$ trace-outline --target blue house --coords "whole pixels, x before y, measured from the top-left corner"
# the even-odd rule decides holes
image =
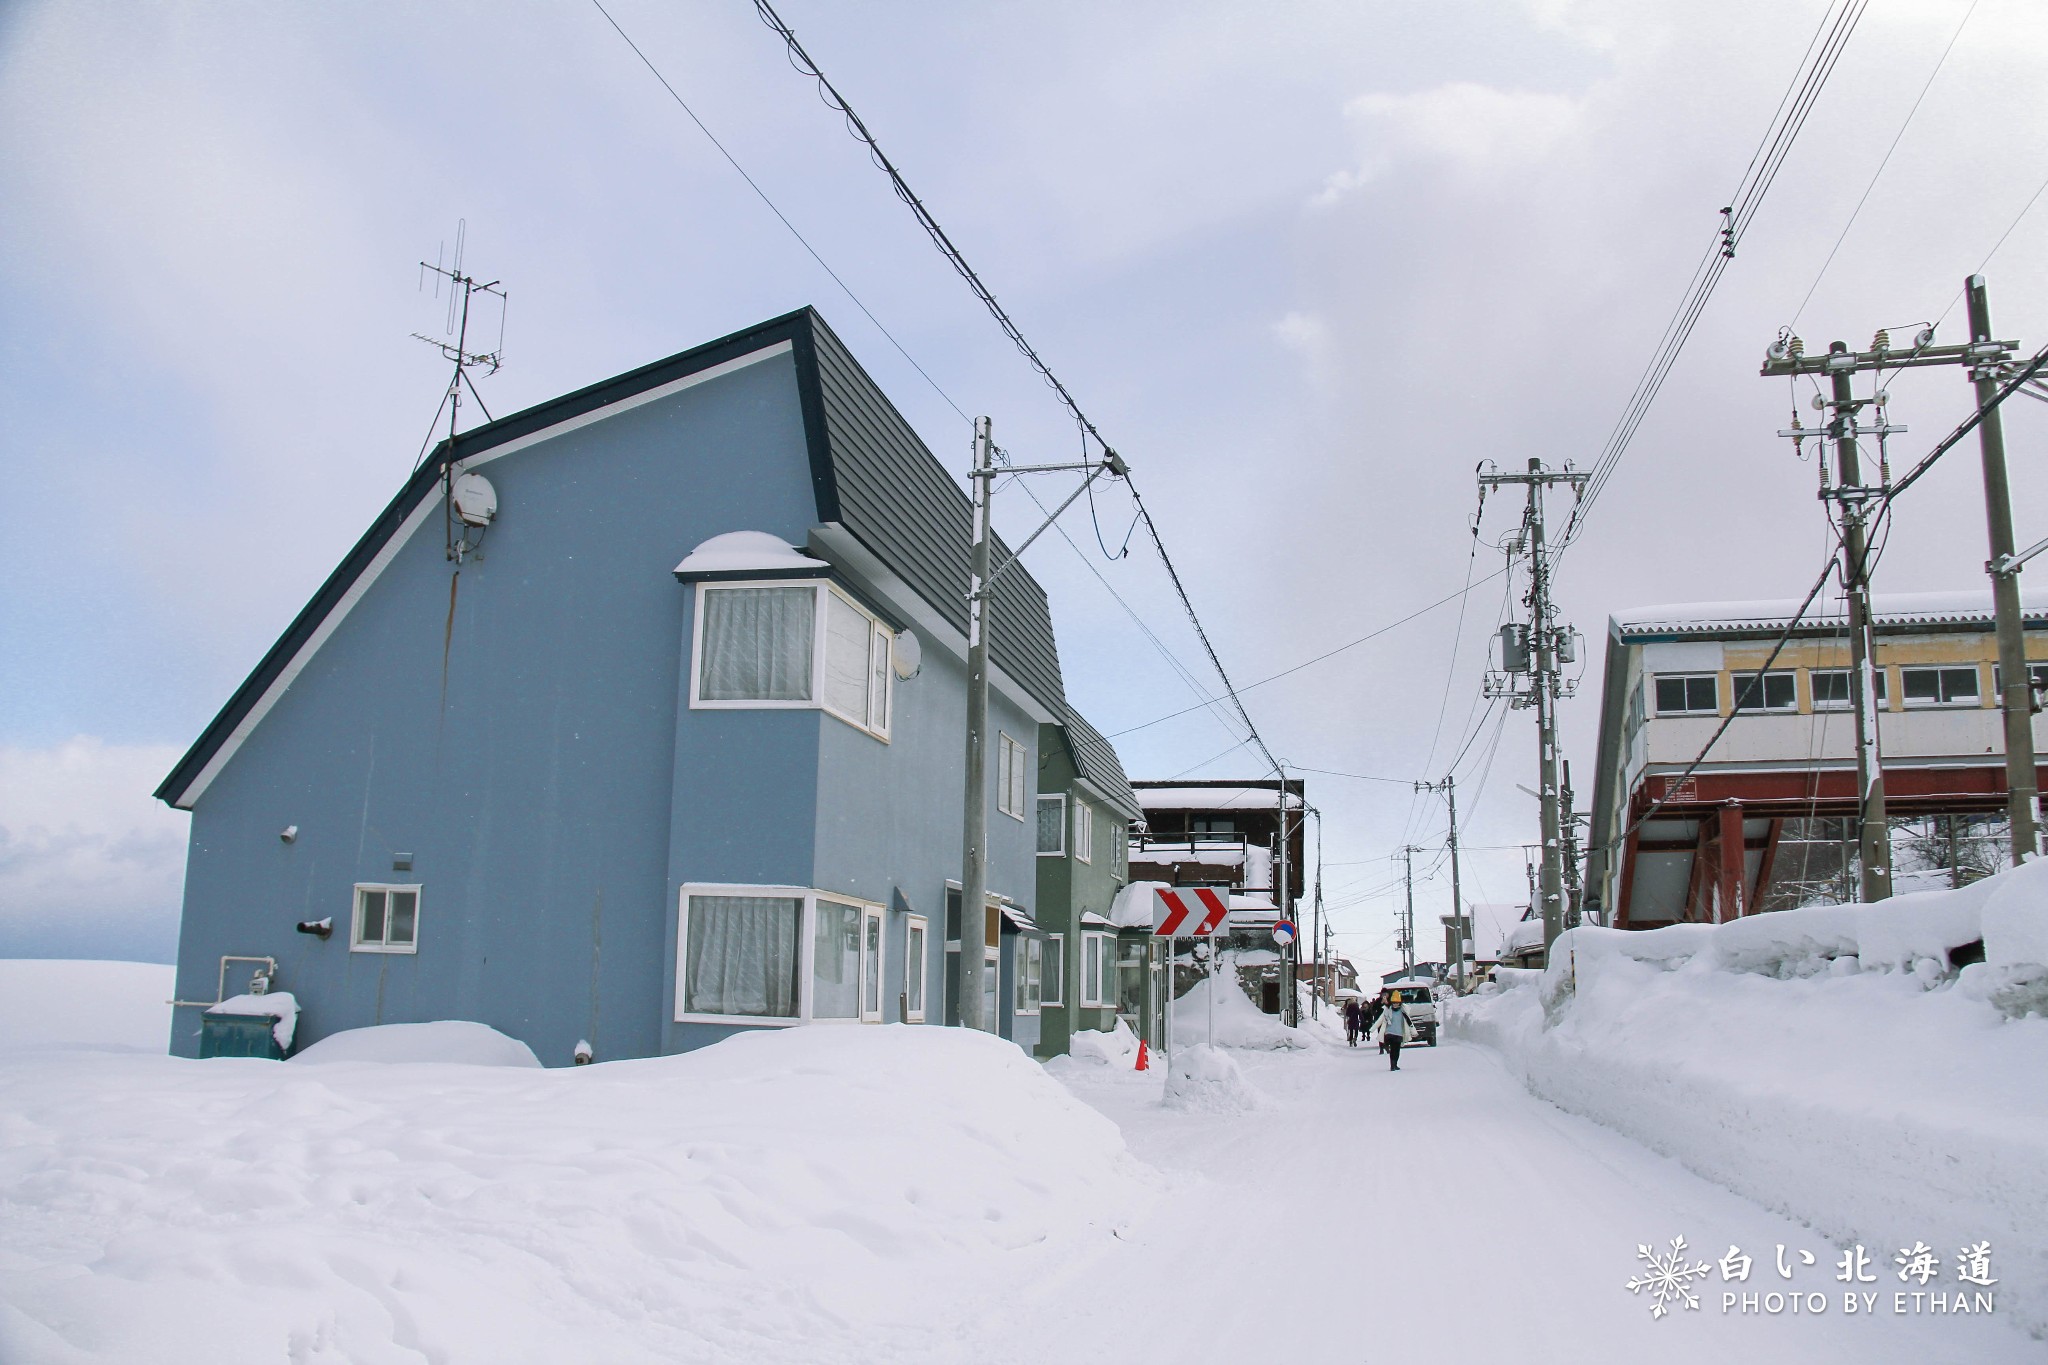
[[[818,1023],[947,1023],[951,954],[959,951],[969,501],[820,316],[807,308],[459,435],[419,467],[156,792],[193,816],[178,965],[179,1001],[212,1003],[259,971],[300,1002],[298,1042],[378,1023],[475,1019],[528,1043],[547,1065],[683,1051],[749,1028]],[[994,606],[990,755],[990,903],[966,923],[968,950],[985,953],[987,1016],[1027,1051],[1039,1042],[1028,974],[1044,955],[1017,949],[1037,936],[1035,812],[1040,728],[1067,715],[1045,592],[1020,566],[1000,579]],[[198,1053],[200,1009],[179,1007],[171,1051]]]

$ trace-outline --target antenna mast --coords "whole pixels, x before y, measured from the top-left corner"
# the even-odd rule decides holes
[[[502,365],[506,293],[500,280],[482,282],[462,270],[466,238],[466,220],[459,220],[453,260],[445,267],[438,251],[436,264],[420,263],[422,289],[428,272],[436,276],[435,297],[440,297],[442,279],[449,282],[448,313],[444,336],[439,338],[413,332],[413,337],[435,347],[453,364],[453,373],[436,414],[436,424],[442,408],[448,410],[448,440],[457,434],[462,390],[466,386],[488,422],[491,416],[466,371],[482,366],[486,375],[494,374]],[[487,352],[470,352],[468,338],[472,300],[476,294],[492,295],[500,300],[500,327],[496,348]]]

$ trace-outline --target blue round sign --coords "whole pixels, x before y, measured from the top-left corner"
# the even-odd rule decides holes
[[[1276,922],[1271,932],[1274,940],[1277,944],[1284,946],[1292,942],[1296,935],[1295,925],[1290,920],[1282,919]]]

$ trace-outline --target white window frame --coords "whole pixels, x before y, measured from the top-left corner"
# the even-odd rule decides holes
[[[1081,985],[1081,1008],[1114,1007],[1114,1000],[1105,1001],[1102,995],[1101,986],[1105,971],[1114,972],[1115,940],[1112,934],[1091,931],[1080,934],[1082,950],[1080,957]],[[1104,962],[1112,964],[1105,969]]]
[[[1650,681],[1650,697],[1653,715],[1660,717],[1678,717],[1720,715],[1721,679],[1718,673],[1697,671],[1654,675]],[[1667,710],[1658,702],[1656,694],[1657,684],[1667,680],[1684,680],[1689,681],[1700,678],[1711,679],[1714,687],[1714,707],[1710,709],[1695,709],[1691,708]]]
[[[1847,712],[1854,710],[1853,701],[1846,696],[1843,700],[1821,700],[1813,679],[1820,675],[1840,675],[1844,677],[1846,693],[1853,695],[1853,668],[1845,667],[1815,668],[1809,670],[1808,687],[1812,707],[1815,711],[1836,712]],[[1878,666],[1873,669],[1876,691],[1875,704],[1880,707],[1888,705],[1888,684],[1886,667]]]
[[[1066,935],[1062,933],[1045,934],[1043,955],[1045,960],[1045,969],[1042,976],[1041,1007],[1064,1007],[1066,967],[1065,945]]]
[[[886,991],[887,934],[886,915],[883,906],[863,902],[861,920],[860,991],[858,1016],[862,1023],[882,1023],[885,1013]],[[871,978],[873,983],[873,1002],[869,1003],[868,990]],[[870,939],[870,926],[873,926],[873,935]]]
[[[1044,960],[1044,940],[1036,935],[1017,935],[1013,957],[1013,1014],[1035,1016],[1040,1013],[1043,1000]]]
[[[1982,668],[1977,664],[1930,664],[1900,665],[1901,683],[1900,696],[1902,708],[1914,710],[1965,709],[1982,708],[1984,702]],[[1919,672],[1945,673],[1966,671],[1972,673],[1976,679],[1976,692],[1967,698],[1958,700],[1918,699],[1910,697],[1907,691],[1907,674]]]
[[[881,1022],[882,1009],[869,1016],[861,1007],[867,962],[866,919],[883,914],[886,907],[855,896],[815,888],[774,885],[714,883],[685,883],[678,891],[677,949],[671,1014],[676,1023],[706,1023],[734,1027],[787,1027],[799,1025],[853,1025]],[[783,1017],[694,1012],[684,1009],[685,974],[688,960],[689,900],[692,896],[797,899],[803,903],[798,930],[798,986],[797,1015]],[[862,914],[861,949],[856,971],[856,1014],[850,1017],[818,1018],[814,1016],[817,912],[820,900],[857,908]],[[885,914],[879,952],[885,963],[888,947]],[[883,993],[886,988],[886,972],[879,977]]]
[[[1798,712],[1797,670],[1785,669],[1772,669],[1767,671],[1749,670],[1731,672],[1731,689],[1734,705],[1744,714],[1784,714]],[[1782,705],[1771,705],[1762,700],[1744,703],[1744,686],[1750,679],[1757,679],[1758,690],[1767,695],[1769,684],[1767,679],[1782,678],[1789,683],[1790,699]]]
[[[1038,796],[1037,801],[1041,831],[1044,817],[1044,807],[1049,804],[1054,804],[1060,807],[1060,813],[1057,825],[1059,832],[1059,847],[1052,849],[1038,848],[1038,857],[1064,857],[1068,846],[1067,829],[1066,795],[1054,793]]]
[[[355,952],[409,955],[417,955],[423,892],[423,885],[418,883],[358,883],[353,886],[350,937],[350,951]],[[389,942],[390,914],[389,895],[393,892],[411,892],[414,897],[413,937],[409,942],[400,944]],[[383,938],[374,942],[363,939],[364,892],[382,893],[386,896]]]
[[[1031,794],[1025,779],[1029,767],[1027,746],[1005,732],[999,732],[997,808],[1000,812],[1021,821],[1025,819],[1025,806]]]
[[[931,944],[929,921],[924,915],[905,915],[904,928],[904,974],[905,1023],[925,1023],[930,984],[929,953]],[[913,977],[919,985],[917,1008],[910,1008],[908,987]]]
[[[1109,832],[1111,840],[1111,873],[1119,882],[1127,882],[1129,877],[1128,862],[1129,842],[1128,825],[1112,817],[1109,822]]]
[[[885,743],[889,742],[894,694],[894,632],[873,612],[843,588],[827,580],[793,580],[768,578],[697,583],[693,618],[689,689],[689,708],[712,710],[820,710]],[[811,589],[816,595],[813,614],[810,698],[797,700],[741,700],[707,699],[701,695],[706,594],[723,590],[767,587]],[[825,701],[830,599],[834,596],[868,620],[870,627],[868,652],[863,665],[870,682],[869,716],[857,717]],[[871,688],[876,677],[880,676],[882,695],[878,707]],[[878,676],[876,671],[877,651],[886,651]]]
[[[1092,864],[1094,835],[1093,811],[1089,803],[1077,796],[1072,803],[1072,845],[1075,859],[1080,862]]]

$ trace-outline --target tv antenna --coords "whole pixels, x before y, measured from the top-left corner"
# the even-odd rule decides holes
[[[492,418],[468,372],[481,367],[486,375],[494,374],[502,364],[507,293],[499,280],[481,281],[463,270],[467,220],[459,220],[452,262],[445,263],[445,240],[433,266],[420,261],[420,288],[429,272],[436,276],[435,297],[440,298],[443,280],[448,284],[448,308],[444,334],[439,338],[413,332],[413,337],[437,348],[454,367],[415,468],[426,459],[443,410],[448,414],[447,438],[451,445],[457,434],[463,389],[467,389],[488,422]],[[441,474],[448,557],[459,575],[464,559],[480,551],[482,539],[497,512],[496,492],[482,475],[458,471],[452,458],[444,464]],[[471,309],[477,294],[493,296],[499,301],[499,332],[496,346],[490,351],[470,351]]]
[[[466,387],[488,422],[490,415],[467,372],[480,367],[487,376],[496,372],[502,365],[507,294],[500,280],[484,282],[463,271],[467,220],[459,220],[452,262],[444,265],[445,241],[433,265],[420,261],[420,288],[429,272],[436,277],[435,298],[440,298],[444,279],[448,286],[448,310],[444,334],[441,338],[413,332],[413,337],[439,349],[444,359],[452,362],[453,372],[430,429],[429,441],[444,409],[448,415],[447,437],[452,440],[457,433],[462,391]],[[478,294],[494,296],[499,300],[500,325],[496,347],[489,351],[470,351],[471,304]]]

